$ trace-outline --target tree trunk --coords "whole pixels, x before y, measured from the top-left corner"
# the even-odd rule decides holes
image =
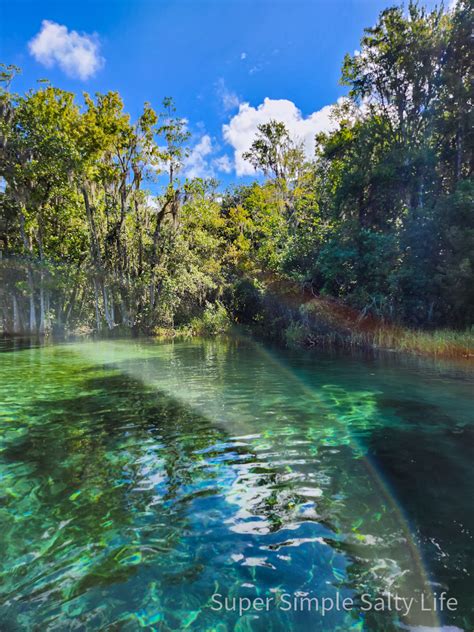
[[[113,307],[113,301],[109,305],[109,300],[108,296],[107,289],[102,282],[102,292],[104,308],[104,314],[107,325],[110,331],[114,328]]]
[[[13,334],[20,334],[22,329],[21,322],[20,314],[16,294],[13,294],[12,298],[13,306]]]
[[[93,281],[94,289],[94,301],[95,309],[96,321],[97,331],[100,332],[101,328],[101,323],[99,307],[99,295],[96,278],[94,277]]]
[[[36,313],[34,295],[34,280],[31,262],[29,262],[27,266],[27,278],[29,289],[29,303],[30,307],[29,330],[30,334],[37,333],[37,328]],[[25,231],[25,218],[24,213],[20,210],[20,232],[23,244],[30,257],[32,254],[32,248]]]
[[[45,300],[43,282],[44,278],[43,271],[40,274],[40,316],[39,331],[40,335],[44,335],[46,329],[45,304]]]

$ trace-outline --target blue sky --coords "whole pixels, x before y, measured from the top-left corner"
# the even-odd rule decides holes
[[[145,100],[158,109],[163,96],[174,96],[179,114],[189,121],[194,149],[186,167],[190,175],[215,175],[225,182],[239,177],[245,180],[250,171],[239,156],[251,139],[257,124],[271,117],[281,117],[310,150],[314,131],[328,127],[328,110],[321,110],[345,94],[346,89],[339,85],[340,69],[344,54],[357,49],[364,27],[374,24],[380,11],[393,3],[388,0],[64,0],[0,0],[0,61],[19,65],[24,70],[14,87],[20,92],[34,85],[37,79],[47,78],[59,87],[76,92],[119,91],[132,118],[139,113]],[[31,51],[29,44],[43,29],[43,37]],[[55,24],[42,25],[45,19]]]

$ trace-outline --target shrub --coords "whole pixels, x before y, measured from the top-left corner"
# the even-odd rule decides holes
[[[191,322],[191,328],[194,334],[199,335],[216,335],[222,333],[224,333],[229,330],[231,323],[229,316],[223,304],[218,301],[214,303],[207,303],[201,316],[194,318]]]

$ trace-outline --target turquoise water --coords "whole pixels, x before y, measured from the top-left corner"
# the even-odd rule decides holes
[[[270,350],[244,339],[162,343],[150,341],[102,341],[32,347],[4,342],[0,359],[0,623],[0,630],[73,630],[325,631],[458,629],[472,631],[473,473],[472,373],[464,367],[396,357],[369,358]],[[433,593],[445,592],[458,601],[454,611],[433,612]],[[415,599],[409,611],[398,611],[389,598]],[[267,610],[245,607],[255,598],[270,599]]]

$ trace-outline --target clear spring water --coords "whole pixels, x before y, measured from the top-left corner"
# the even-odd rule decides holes
[[[0,361],[0,630],[122,630],[277,631],[422,630],[449,626],[472,631],[473,475],[472,373],[462,367],[398,357],[367,358],[271,350],[242,339],[164,343],[149,341],[109,341],[37,346],[3,343]],[[417,599],[409,614],[392,609],[363,611],[362,595],[369,595],[372,605],[383,593]],[[444,591],[459,602],[454,612],[420,612],[421,596]],[[213,610],[224,600],[273,596],[268,611]],[[314,602],[300,602],[299,597],[335,598],[354,600],[348,611],[334,607],[323,614]]]

